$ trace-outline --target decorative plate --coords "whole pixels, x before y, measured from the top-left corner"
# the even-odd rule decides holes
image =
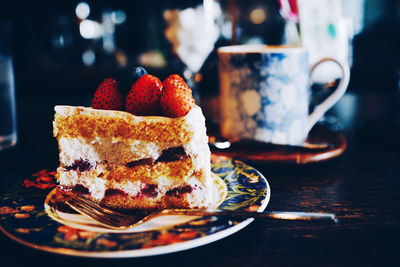
[[[254,219],[240,220],[233,220],[211,216],[187,218],[183,221],[178,218],[155,218],[157,221],[150,227],[146,229],[133,229],[129,231],[116,232],[99,227],[92,222],[92,226],[88,228],[89,222],[84,216],[73,214],[65,217],[60,213],[60,220],[56,220],[49,216],[45,209],[44,200],[51,198],[51,192],[56,185],[54,176],[55,172],[43,170],[17,184],[0,198],[0,230],[14,240],[24,245],[37,249],[60,254],[89,257],[137,257],[169,253],[197,247],[223,238],[232,234],[247,226]],[[267,180],[258,171],[242,162],[222,156],[211,155],[212,171],[226,183],[227,189],[227,196],[218,208],[232,210],[239,209],[256,211],[263,211],[269,202],[270,190]],[[72,224],[66,222],[72,218]],[[178,219],[179,223],[175,223]]]

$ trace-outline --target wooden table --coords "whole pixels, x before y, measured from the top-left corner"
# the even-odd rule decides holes
[[[76,258],[50,254],[24,247],[1,235],[0,244],[1,266],[120,266],[213,266],[255,266],[308,265],[374,265],[381,266],[398,264],[398,257],[400,230],[400,152],[400,128],[383,120],[365,120],[344,130],[348,143],[348,148],[342,156],[331,161],[303,166],[267,164],[259,164],[255,167],[267,177],[271,187],[271,199],[267,209],[273,211],[302,211],[335,213],[341,221],[337,224],[291,221],[257,221],[240,231],[226,238],[204,246],[180,252],[165,255],[130,259],[94,259]],[[18,180],[42,168],[55,168],[57,164],[57,148],[53,140],[35,147],[20,147],[0,154],[0,190],[3,192]]]

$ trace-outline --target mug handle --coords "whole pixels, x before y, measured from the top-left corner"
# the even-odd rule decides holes
[[[335,91],[329,96],[320,104],[316,106],[312,113],[308,115],[306,128],[306,132],[309,132],[311,129],[330,108],[339,101],[344,94],[346,90],[349,83],[350,75],[350,70],[348,64],[343,64],[336,60],[329,57],[327,57],[320,60],[313,65],[310,70],[310,77],[317,66],[324,62],[330,61],[336,63],[340,68],[343,74],[343,76],[338,85]]]

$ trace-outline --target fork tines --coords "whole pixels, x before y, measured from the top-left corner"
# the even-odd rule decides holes
[[[76,211],[98,221],[104,225],[108,226],[121,227],[119,226],[129,225],[129,222],[126,221],[127,217],[126,215],[110,209],[103,207],[100,205],[79,195],[63,191],[67,204]]]

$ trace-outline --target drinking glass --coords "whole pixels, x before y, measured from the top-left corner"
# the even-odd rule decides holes
[[[201,1],[181,1],[179,5],[175,8],[168,8],[164,10],[163,17],[166,24],[166,28],[164,33],[167,40],[171,43],[172,51],[180,60],[185,65],[185,69],[183,75],[188,84],[192,89],[195,100],[199,103],[200,94],[198,84],[202,79],[200,71],[206,60],[213,51],[216,43],[220,35],[220,30],[217,21],[221,15],[222,11],[220,4],[214,0],[205,0]]]
[[[4,21],[0,21],[0,150],[2,150],[16,145],[17,141],[16,115],[15,104],[15,92],[13,68],[11,53],[11,26],[9,22]]]

